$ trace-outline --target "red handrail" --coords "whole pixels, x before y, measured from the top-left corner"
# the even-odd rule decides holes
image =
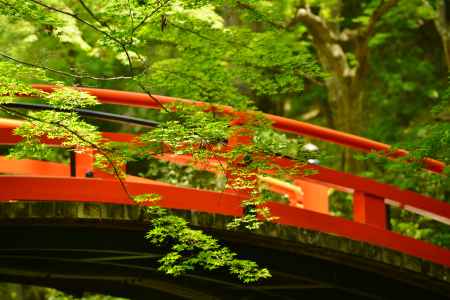
[[[0,176],[0,184],[2,188],[0,192],[0,201],[8,202],[13,200],[42,201],[62,201],[136,205],[128,196],[118,181],[114,179],[69,177],[45,176],[28,176],[16,175],[14,176]],[[158,204],[164,207],[177,209],[194,210],[231,216],[241,216],[243,211],[241,204],[242,199],[238,194],[224,193],[177,186],[150,180],[143,182],[126,181],[128,192],[133,195],[145,194],[150,192],[160,195],[162,199]]]
[[[384,151],[390,154],[391,157],[403,157],[407,155],[408,151],[400,149],[394,150],[392,154],[388,152],[393,150],[390,145],[375,141],[351,134],[311,124],[282,117],[269,114],[265,114],[273,123],[274,128],[284,131],[311,137],[352,148],[368,152],[375,151]],[[143,93],[120,91],[105,89],[77,87],[77,89],[87,92],[97,97],[99,101],[103,103],[160,109],[160,105],[148,95]],[[177,101],[200,106],[206,104],[202,102],[163,96],[153,95],[162,105]],[[442,172],[445,167],[445,163],[426,157],[423,161],[427,169],[436,172]],[[53,92],[56,86],[43,84],[34,84],[33,87],[46,92]],[[220,106],[223,110],[230,113],[234,111],[230,106]]]

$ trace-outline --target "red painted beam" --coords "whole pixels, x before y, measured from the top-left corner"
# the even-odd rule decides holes
[[[9,176],[0,176],[0,201],[7,202],[13,200],[44,201],[57,201],[88,202],[110,204],[121,204],[132,205],[136,203],[129,199],[117,180],[113,180],[93,178],[63,177]],[[241,204],[242,198],[235,194],[229,193],[222,193],[176,186],[166,184],[155,181],[147,180],[145,183],[141,182],[126,182],[127,189],[132,195],[136,195],[148,193],[155,193],[161,195],[162,199],[159,203],[162,207],[198,211],[210,213],[218,213],[231,216],[238,216],[242,214],[242,209]]]
[[[153,99],[148,95],[144,93],[121,91],[106,89],[93,88],[83,87],[76,87],[77,89],[88,93],[97,97],[100,102],[110,104],[124,105],[129,106],[149,108],[156,109],[161,109],[160,105]],[[184,102],[188,104],[199,105],[205,105],[201,102],[195,101],[178,98],[169,97],[157,95],[151,95],[156,99],[163,105],[175,102],[176,101],[180,101]],[[32,87],[40,90],[46,92],[52,92],[55,90],[55,86],[51,85],[43,84],[33,84]]]
[[[69,176],[70,174],[69,165],[65,164],[50,162],[46,161],[32,160],[27,159],[19,160],[8,159],[0,155],[0,173],[13,174],[35,175],[46,176]]]
[[[27,159],[21,160],[7,159],[3,156],[0,156],[0,174],[13,175],[45,176],[61,177],[69,176],[70,172],[69,165],[65,164],[46,161],[32,160]],[[153,183],[155,181],[144,178],[130,175],[126,175],[126,181],[130,182]],[[112,175],[99,170],[94,170],[94,178],[109,179],[114,179]],[[172,185],[162,182],[158,182],[158,184],[171,186]],[[78,177],[85,177],[84,175]]]
[[[310,210],[326,214],[329,214],[329,201],[328,196],[329,188],[325,185],[309,181],[296,179],[294,180],[294,184],[302,189],[304,193],[304,195],[302,200],[304,208]]]

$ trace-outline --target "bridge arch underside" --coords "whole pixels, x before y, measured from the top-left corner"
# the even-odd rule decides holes
[[[135,299],[321,299],[326,296],[336,299],[446,299],[450,293],[450,281],[448,268],[397,252],[344,238],[308,230],[266,223],[258,232],[226,231],[225,226],[230,217],[187,211],[173,211],[187,218],[194,226],[210,232],[243,257],[253,259],[271,270],[273,278],[257,285],[242,285],[225,272],[196,272],[177,278],[167,276],[158,271],[158,259],[162,257],[164,250],[151,247],[144,238],[148,223],[136,206],[106,205],[86,203],[18,202],[0,204],[0,232],[2,239],[0,246],[0,281],[16,282],[54,287],[76,295],[84,291],[98,292]]]

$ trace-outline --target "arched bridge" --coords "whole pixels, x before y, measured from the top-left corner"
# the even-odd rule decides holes
[[[289,204],[270,202],[266,205],[278,219],[253,232],[227,231],[225,224],[234,217],[243,215],[243,195],[232,191],[220,192],[176,186],[129,175],[125,182],[131,194],[156,193],[162,196],[161,205],[188,219],[191,224],[217,236],[244,257],[253,259],[272,270],[272,279],[253,285],[244,285],[221,272],[196,272],[177,278],[168,277],[157,271],[159,259],[164,253],[146,244],[144,238],[147,222],[134,202],[130,200],[118,181],[111,176],[93,168],[93,157],[88,153],[74,153],[69,164],[32,160],[11,160],[0,156],[0,228],[2,239],[0,246],[0,280],[53,286],[76,294],[85,290],[125,296],[135,299],[242,299],[316,299],[323,296],[338,299],[447,299],[450,294],[450,251],[427,242],[400,235],[390,230],[386,207],[394,206],[450,225],[450,204],[366,178],[315,165],[304,167],[318,171],[313,174],[293,176],[293,184],[268,177],[263,177],[270,190],[288,196]],[[272,115],[266,115],[278,130],[306,136],[364,151],[390,150],[388,145],[352,135]],[[146,94],[87,88],[79,88],[96,96],[102,104],[109,104],[158,109],[159,105]],[[329,211],[328,192],[331,188],[353,195],[353,220],[333,216]],[[21,140],[13,131],[22,123],[18,120],[0,119],[0,145],[13,145]],[[79,113],[110,120],[153,126],[149,121],[104,113],[80,110]],[[167,154],[158,158],[181,164],[190,163],[190,156]],[[114,141],[132,142],[133,135],[104,132],[104,136]],[[441,172],[446,165],[431,159],[424,159],[425,166],[432,172]],[[155,96],[163,104],[179,100],[197,106],[200,102]],[[288,158],[274,158],[274,162],[286,168],[294,165]],[[15,108],[44,109],[49,107],[15,103]],[[211,161],[195,167],[212,171],[217,162]],[[405,150],[397,150],[390,154],[394,157],[407,155]],[[53,86],[35,85],[39,89],[52,92]],[[43,142],[57,146],[61,142],[44,138]],[[224,112],[233,113],[232,108],[224,107]],[[85,175],[94,169],[92,178]]]

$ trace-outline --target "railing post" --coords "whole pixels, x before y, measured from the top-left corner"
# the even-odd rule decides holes
[[[70,159],[70,176],[72,177],[76,177],[76,154],[74,150],[73,149],[69,151]]]
[[[116,174],[107,172],[94,168],[95,155],[96,151],[92,149],[84,149],[84,148],[79,151],[75,150],[71,151],[70,158],[70,172],[72,177],[96,177],[101,178],[112,179],[116,178]],[[126,173],[126,165],[119,166],[121,172]]]
[[[235,147],[239,145],[248,145],[252,143],[252,134],[254,133],[247,129],[243,128],[239,128],[228,138],[228,142],[227,146],[230,150]],[[252,189],[242,189],[236,192],[233,188],[229,188],[224,191],[232,191],[244,196],[245,198],[249,198],[251,193]],[[225,176],[227,177],[227,184],[232,184],[236,177],[232,175],[230,170],[227,169]],[[240,121],[244,122],[240,119],[231,122],[231,125],[236,125],[235,123],[239,124]],[[242,157],[238,158],[235,164],[239,165],[243,159]],[[255,177],[256,180],[256,176]]]
[[[88,177],[86,176],[94,171],[94,151],[90,149],[83,149],[83,151],[81,152],[74,151],[75,157],[75,176],[78,177]]]
[[[383,199],[360,191],[355,191],[353,197],[353,215],[354,221],[374,226],[379,228],[386,229],[388,228],[386,211],[386,207]]]
[[[329,209],[328,192],[329,188],[325,186],[303,180],[298,179],[294,181],[294,184],[302,189],[303,193],[303,198],[302,200],[304,209],[326,214],[329,214]]]

